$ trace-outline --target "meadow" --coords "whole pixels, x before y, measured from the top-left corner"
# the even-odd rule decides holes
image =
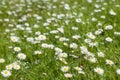
[[[120,80],[120,0],[0,0],[0,80]]]

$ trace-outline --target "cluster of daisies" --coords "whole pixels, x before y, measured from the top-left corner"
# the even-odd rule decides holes
[[[16,2],[13,0],[9,1],[10,9],[12,10],[7,9],[6,8],[8,8],[7,3],[3,0],[1,4],[3,8],[7,10],[5,12],[1,10],[0,11],[0,15],[7,14],[8,18],[4,17],[3,19],[0,19],[0,23],[3,23],[4,26],[7,26],[4,33],[1,34],[5,35],[9,35],[8,39],[10,44],[7,48],[13,51],[14,55],[16,55],[16,60],[12,63],[10,63],[6,65],[4,70],[1,71],[2,76],[6,77],[10,77],[12,75],[12,71],[16,69],[16,71],[21,69],[22,62],[27,62],[26,60],[28,55],[24,52],[23,51],[21,46],[16,46],[16,44],[21,44],[25,43],[32,47],[36,46],[41,48],[42,49],[37,49],[30,53],[28,54],[37,55],[46,55],[44,51],[48,49],[52,52],[54,52],[54,58],[56,61],[60,61],[62,64],[59,70],[61,70],[61,71],[66,78],[71,78],[76,75],[73,75],[75,74],[71,72],[71,69],[76,71],[79,74],[87,75],[87,71],[84,70],[84,66],[79,65],[77,66],[72,67],[68,65],[69,63],[69,59],[68,61],[69,56],[72,60],[73,58],[77,59],[81,58],[93,64],[99,63],[100,59],[104,61],[104,65],[105,64],[111,67],[113,67],[114,66],[116,62],[110,58],[104,58],[107,56],[105,52],[98,48],[101,46],[99,45],[104,46],[105,43],[110,44],[112,44],[114,40],[112,36],[108,35],[106,35],[111,33],[115,36],[119,36],[120,32],[118,31],[112,31],[115,30],[116,25],[112,24],[106,24],[104,27],[103,24],[104,24],[102,20],[106,20],[106,15],[99,15],[99,18],[95,17],[94,17],[97,13],[101,13],[105,11],[107,7],[108,3],[104,2],[104,0],[96,0],[96,4],[94,4],[94,8],[92,12],[91,10],[90,16],[92,16],[92,18],[84,19],[85,13],[84,15],[84,11],[87,9],[86,6],[82,6],[81,9],[78,2],[75,2],[71,5],[63,0],[61,0],[57,6],[53,4],[58,2],[57,1],[59,0],[53,0],[53,2],[50,2],[50,0],[41,0],[45,5],[41,6],[39,2],[39,0],[19,0],[21,1],[17,3],[12,6],[12,4]],[[95,65],[97,66],[92,69],[93,72],[99,74],[97,75],[101,75],[105,74],[105,69],[100,66]],[[113,17],[117,15],[117,13],[114,9],[110,9],[107,14],[108,14]],[[57,13],[53,11],[57,9],[57,8],[61,8],[66,11],[65,13],[61,11]],[[0,64],[1,64],[5,63],[7,59],[5,59],[1,57],[0,60]],[[115,71],[117,75],[120,75],[120,68],[117,68]],[[77,8],[80,8],[81,12],[70,12],[73,10],[79,9]],[[92,4],[93,0],[85,0],[88,4]],[[89,24],[93,24],[96,23],[95,29],[94,27],[89,27]],[[33,2],[34,3],[38,4],[34,7],[38,9],[36,9],[32,8],[32,7]],[[24,8],[25,8],[27,7],[24,14],[22,14]],[[120,8],[120,5],[115,5],[116,8]],[[117,0],[111,0],[111,2],[115,2]],[[43,11],[39,12],[39,9],[43,9]],[[47,15],[47,18],[43,16],[44,14]],[[86,32],[86,30],[88,30],[88,28],[92,30],[90,30]],[[86,29],[85,32],[83,32],[85,31],[81,29]],[[74,25],[68,25],[72,23]],[[103,40],[99,39],[103,37]],[[91,50],[96,50],[96,52],[95,52]],[[26,6],[26,1],[27,1],[27,5]],[[86,26],[87,27],[82,27],[82,26]],[[89,64],[88,67],[90,67]],[[33,10],[38,10],[36,11]],[[85,25],[88,24],[87,26]]]

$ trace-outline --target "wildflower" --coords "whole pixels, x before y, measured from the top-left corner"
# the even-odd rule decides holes
[[[5,59],[1,58],[0,59],[0,63],[4,63],[5,61]]]
[[[70,69],[69,66],[63,66],[62,68],[61,66],[61,71],[66,72]]]
[[[102,52],[98,52],[97,55],[98,53],[98,57],[104,57],[106,55]]]
[[[115,63],[112,61],[107,59],[106,62],[106,64],[113,65]]]
[[[62,49],[61,49],[57,47],[55,49],[56,52],[61,53],[62,53]]]
[[[78,27],[72,27],[72,30],[78,30]]]
[[[80,71],[83,69],[79,67],[74,67],[75,70]]]
[[[11,64],[10,64],[6,66],[7,71],[8,70],[12,70],[12,68],[13,68]]]
[[[90,44],[89,42],[89,47],[99,46],[98,45],[98,43],[96,42],[93,43],[92,41]]]
[[[19,52],[21,51],[21,48],[19,47],[14,47],[14,51]]]
[[[70,45],[68,43],[64,43],[64,45],[68,47]]]
[[[99,35],[104,31],[101,29],[97,29],[99,30],[95,31],[95,35]]]
[[[46,40],[46,36],[44,35],[39,35],[38,38],[38,40]]]
[[[87,43],[91,43],[91,39],[85,39],[84,42]]]
[[[67,58],[68,57],[67,53],[60,53],[60,55],[59,53],[60,57]]]
[[[119,76],[120,74],[120,69],[117,69],[116,72]]]
[[[35,55],[40,54],[42,54],[42,52],[37,50],[38,51],[34,51],[34,53]]]
[[[76,39],[82,38],[78,35],[74,35],[73,37],[72,35],[72,38],[78,40]]]
[[[11,36],[10,38],[12,42],[18,42],[19,41],[19,37],[15,36]]]
[[[105,30],[109,30],[113,29],[113,26],[111,25],[109,25],[105,27]]]
[[[70,40],[64,37],[62,37],[58,39],[60,40],[58,41],[68,41]]]
[[[89,58],[89,61],[93,63],[94,63],[98,60],[94,57],[90,57],[92,58]]]
[[[43,43],[41,45],[43,48],[47,48],[47,45],[49,44]]]
[[[20,53],[16,56],[19,58],[17,59],[24,60],[26,59],[26,55],[22,53]]]
[[[27,37],[27,39],[25,39],[29,42],[33,42],[32,43],[34,42],[34,38],[32,37]]]
[[[86,35],[91,39],[95,39],[96,38],[95,34],[94,36],[91,32]]]
[[[66,10],[70,10],[70,6],[67,4],[65,4],[64,7]]]
[[[83,54],[87,54],[89,52],[86,46],[81,46],[80,48],[81,50],[82,55]]]
[[[120,35],[120,32],[114,32],[114,35]]]
[[[20,69],[20,65],[16,64],[15,64],[13,68],[16,70],[19,70]]]
[[[70,78],[74,75],[70,73],[66,73],[63,75],[67,78]]]
[[[0,73],[5,77],[10,77],[11,76],[11,72],[8,70],[4,70]]]
[[[108,37],[105,39],[107,42],[112,42],[113,41],[112,38]]]
[[[117,14],[111,9],[109,12],[109,14],[115,16]]]
[[[90,3],[94,2],[91,0],[90,0],[86,0]]]
[[[78,46],[76,43],[71,43],[70,46],[70,48],[76,49]]]
[[[78,71],[79,74],[85,74],[85,72],[83,71]]]
[[[95,72],[101,75],[104,73],[104,70],[101,68],[98,67],[94,69],[94,73]]]
[[[61,27],[56,30],[61,31],[59,32],[64,33],[64,29]]]

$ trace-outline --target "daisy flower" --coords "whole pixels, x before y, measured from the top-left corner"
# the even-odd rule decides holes
[[[10,77],[11,76],[11,72],[8,70],[4,70],[0,73],[5,77]]]
[[[104,70],[102,68],[98,67],[94,69],[94,73],[95,72],[98,74],[102,75],[104,72]]]
[[[108,37],[105,39],[107,42],[112,42],[113,41],[112,38]]]
[[[20,52],[21,50],[21,48],[19,47],[14,47],[14,51],[16,52]]]
[[[120,74],[120,69],[117,69],[116,72],[119,76]]]
[[[18,59],[23,60],[24,60],[26,59],[26,55],[24,53],[20,53],[17,55]]]
[[[1,58],[0,61],[0,63],[4,63],[5,61],[5,59]]]
[[[113,65],[115,63],[112,61],[107,59],[106,62],[106,64]]]
[[[70,78],[73,77],[73,74],[69,73],[65,73],[64,75],[66,78]]]
[[[61,71],[66,72],[70,69],[69,66],[63,66],[62,68],[61,66]]]

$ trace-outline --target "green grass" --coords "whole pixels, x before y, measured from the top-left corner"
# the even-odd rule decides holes
[[[120,75],[116,73],[116,69],[120,69],[120,35],[115,35],[114,32],[120,32],[120,14],[119,16],[120,10],[120,0],[105,0],[101,3],[100,0],[95,0],[91,3],[87,2],[87,0],[57,0],[55,3],[54,0],[23,0],[23,2],[20,0],[1,0],[0,3],[0,54],[0,58],[4,58],[5,59],[5,63],[0,63],[0,73],[1,71],[6,69],[6,65],[11,64],[16,61],[20,61],[19,65],[21,66],[20,70],[16,70],[14,69],[10,70],[12,74],[11,76],[6,78],[1,73],[0,76],[0,80],[118,80],[120,79]],[[98,42],[98,46],[93,47],[89,47],[89,44],[85,43],[84,40],[88,38],[86,34],[90,32],[92,32],[95,36],[94,32],[99,29],[103,29],[103,33],[99,35],[96,35],[96,38],[91,42]],[[81,53],[80,47],[82,46],[86,46],[88,48],[89,52],[93,53],[97,60],[94,64],[88,60],[84,59],[85,55]],[[41,43],[35,44],[30,43],[32,42],[27,42],[27,37],[31,37],[35,38],[36,37],[35,32],[38,32],[40,30],[41,34],[48,33],[44,36],[46,36],[46,40],[42,41],[39,42]],[[67,53],[68,57],[64,59],[67,63],[68,64],[64,64],[61,60],[57,59],[57,57],[55,54],[55,47],[57,47],[63,50],[63,52]],[[73,74],[73,77],[67,79],[64,75],[65,72],[62,72],[61,69],[62,66],[69,66],[70,68],[71,69],[67,72]],[[20,42],[12,42],[9,37],[13,34],[20,38]],[[97,67],[101,67],[104,71],[105,72],[101,75],[100,75],[93,71]],[[24,60],[20,60],[17,58],[17,54],[21,52],[26,55],[26,59]],[[53,49],[45,48],[44,49],[41,45],[44,43],[55,45]],[[51,34],[50,31],[55,30],[56,30],[61,27],[63,27],[64,31],[64,33],[59,32],[55,34]],[[84,73],[86,74],[80,74],[73,68],[77,66],[82,66],[82,71],[86,72]],[[64,37],[69,39],[69,41],[59,41],[59,39],[55,38],[55,36]],[[110,59],[115,63],[111,66],[107,64],[106,64],[106,59]],[[106,56],[102,58],[97,55],[98,50],[104,53]],[[71,49],[70,46],[71,43],[75,43],[79,46],[75,49]],[[114,29],[110,30],[105,30],[106,25],[112,25]],[[20,47],[22,51],[18,52],[16,52],[12,49],[15,47]],[[71,37],[74,35],[80,35],[81,37],[80,39],[76,40]],[[38,55],[34,55],[34,51],[35,51],[38,50],[42,51],[42,54]],[[111,37],[113,40],[112,42],[108,42],[104,39],[107,37]],[[70,6],[70,10],[67,10],[64,8],[64,4],[68,4]],[[112,15],[108,12],[112,9],[116,14],[117,15]],[[37,15],[42,17],[42,19],[38,20],[33,16]],[[24,30],[17,28],[17,25],[21,25],[24,29]],[[60,19],[57,17],[62,14],[65,15]],[[31,28],[31,32],[28,32],[25,28]],[[76,18],[77,19],[81,18],[81,22],[76,22]],[[77,30],[72,30],[72,27],[76,27],[79,29]],[[11,15],[7,14],[8,10],[9,11],[13,13]],[[34,28],[35,23],[39,26],[38,28]],[[95,4],[100,6],[99,8],[95,8]],[[94,10],[101,10],[101,12],[94,12]],[[92,21],[92,17],[97,19],[96,21]],[[64,45],[64,42],[68,43],[68,47]],[[50,24],[44,27],[45,22]],[[26,17],[27,16],[26,20],[19,21],[22,19]],[[70,55],[74,55],[78,57],[79,58],[75,58]],[[25,26],[25,22],[26,23],[30,24],[27,26]],[[105,19],[101,18],[101,16],[105,16]],[[5,19],[9,19],[8,23],[7,21],[6,23]],[[49,23],[49,19],[53,19],[50,23]],[[83,17],[78,15],[83,14]],[[98,23],[101,23],[102,25],[98,25]],[[9,26],[11,23],[13,26]],[[6,30],[10,30],[7,33]],[[67,25],[67,21],[69,22]],[[118,7],[115,6],[117,5]],[[56,16],[53,15],[55,14]],[[13,47],[11,48],[8,47]]]

